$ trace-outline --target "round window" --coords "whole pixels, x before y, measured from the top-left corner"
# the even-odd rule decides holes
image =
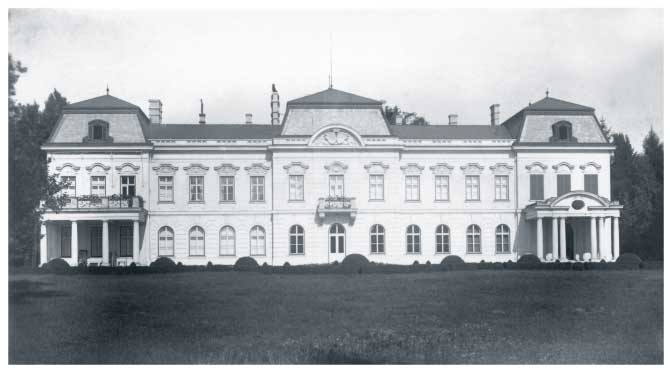
[[[585,203],[581,200],[576,200],[572,202],[572,208],[576,210],[580,210],[581,209],[585,206]]]

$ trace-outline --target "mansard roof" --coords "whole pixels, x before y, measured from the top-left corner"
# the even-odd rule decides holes
[[[547,96],[544,98],[528,106],[523,110],[532,112],[535,111],[581,111],[590,112],[594,111],[594,108],[577,104]]]
[[[113,96],[109,95],[102,95],[97,97],[74,103],[66,105],[63,110],[86,110],[90,109],[103,110],[108,110],[141,109],[138,106]]]
[[[380,105],[384,102],[377,100],[371,99],[335,89],[331,87],[325,90],[316,93],[292,100],[287,102],[287,106],[296,105],[341,105],[345,106],[374,105]]]
[[[279,134],[281,130],[281,126],[250,124],[207,124],[203,125],[197,124],[151,124],[148,129],[147,139],[271,139]]]
[[[397,136],[402,139],[510,139],[512,138],[508,130],[503,126],[477,125],[427,125],[423,126],[415,125],[403,125],[399,126],[391,125],[389,127],[392,134]]]

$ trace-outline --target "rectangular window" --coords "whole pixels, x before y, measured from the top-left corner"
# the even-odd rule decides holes
[[[92,176],[91,179],[91,195],[95,195],[100,197],[104,197],[106,194],[106,177],[104,176]]]
[[[449,201],[449,176],[445,176],[435,176],[435,200],[440,201]]]
[[[264,182],[264,176],[251,176],[251,196],[250,200],[253,202],[261,202],[265,201],[264,192],[265,187]]]
[[[478,175],[474,176],[466,176],[465,183],[466,181],[466,200],[480,200],[480,179]]]
[[[158,196],[159,198],[159,202],[173,202],[173,176],[159,176],[159,192]]]
[[[420,180],[419,176],[413,175],[411,176],[405,176],[405,191],[406,201],[420,201]]]
[[[344,197],[344,175],[329,175],[329,196],[335,198],[339,198]]]
[[[189,176],[189,185],[190,189],[189,202],[204,202],[204,176]]]
[[[598,175],[596,174],[585,174],[584,177],[584,189],[587,193],[588,192],[595,194],[598,194]]]
[[[121,176],[121,194],[124,196],[135,196],[135,189],[136,191],[135,182],[135,176]]]
[[[90,251],[91,257],[102,257],[102,226],[91,226],[90,229]]]
[[[220,176],[220,202],[235,202],[235,176]]]
[[[384,175],[369,175],[369,200],[384,200]]]
[[[62,175],[61,180],[63,183],[62,194],[65,195],[72,197],[76,197],[76,177],[74,176],[63,176]]]
[[[558,174],[557,177],[557,196],[561,196],[562,195],[570,192],[571,190],[571,178],[570,174]]]
[[[496,175],[495,178],[495,200],[509,200],[509,177],[506,175]]]
[[[304,175],[289,175],[289,200],[294,201],[300,201],[304,200]]]
[[[119,257],[133,257],[133,226],[125,226],[123,225],[119,227]]]
[[[530,200],[544,200],[544,174],[530,174]]]
[[[71,231],[72,233],[71,225],[61,226],[61,257],[66,258],[71,258]]]

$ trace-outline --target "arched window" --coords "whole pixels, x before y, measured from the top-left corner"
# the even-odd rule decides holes
[[[467,227],[466,237],[466,241],[467,253],[481,253],[481,230],[479,226],[473,224]]]
[[[406,230],[406,235],[407,253],[412,253],[421,254],[421,233],[420,228],[416,225],[409,225]]]
[[[225,226],[221,228],[220,233],[219,247],[220,249],[220,255],[224,255],[233,256],[235,255],[235,233],[234,229],[230,226]]]
[[[577,141],[572,135],[572,124],[567,121],[559,121],[552,125],[552,136],[550,141]]]
[[[510,230],[507,225],[501,224],[496,227],[496,253],[510,253]]]
[[[190,229],[189,234],[189,256],[205,256],[205,234],[203,228],[195,226]]]
[[[158,234],[158,256],[174,256],[174,233],[172,229],[168,226],[164,226],[159,229]]]
[[[338,223],[334,223],[336,224],[332,224],[329,230],[329,246],[331,254],[345,254],[345,244],[346,234],[344,226]]]
[[[376,224],[371,227],[370,232],[370,243],[371,253],[380,254],[385,252],[385,230],[383,226],[378,224]]]
[[[442,224],[437,226],[436,231],[436,253],[450,253],[450,231],[448,226]]]
[[[253,226],[250,232],[250,255],[262,256],[266,254],[265,249],[266,249],[265,242],[266,239],[265,234],[265,230],[260,226]]]
[[[289,234],[290,254],[304,254],[305,235],[303,227],[299,225],[294,225],[289,229]]]
[[[109,135],[109,123],[105,121],[101,120],[94,120],[88,123],[88,136],[84,138],[84,142],[112,142],[112,139]]]

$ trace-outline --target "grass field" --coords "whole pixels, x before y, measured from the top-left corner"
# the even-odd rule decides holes
[[[500,271],[482,270],[405,274],[319,275],[288,275],[233,272],[203,272],[133,275],[68,275],[12,274],[9,283],[9,363],[588,363],[663,363],[663,335],[662,270],[617,271]]]

